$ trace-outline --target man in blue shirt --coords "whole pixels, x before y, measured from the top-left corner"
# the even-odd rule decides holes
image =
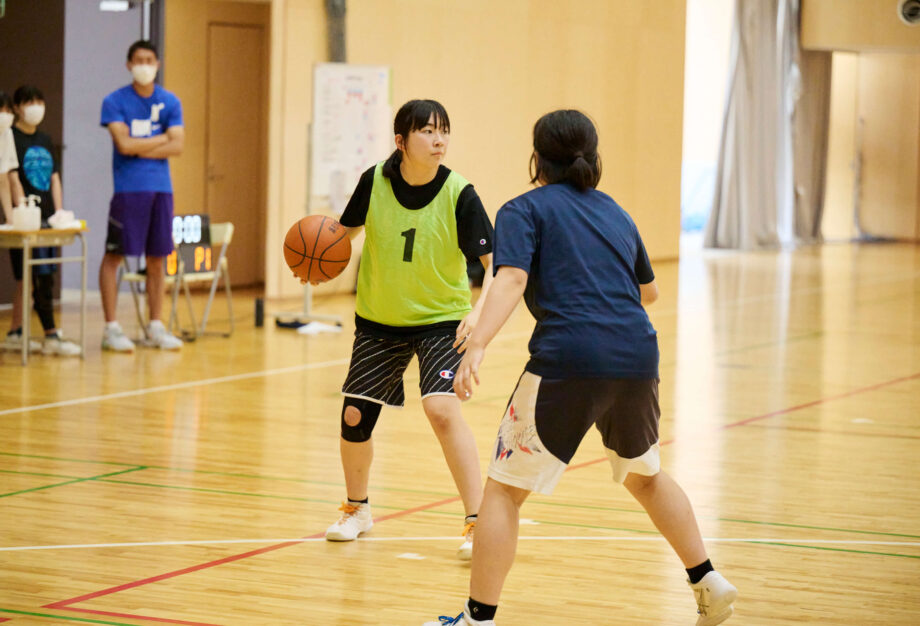
[[[105,254],[100,269],[99,281],[106,326],[102,343],[103,349],[121,352],[133,352],[134,344],[124,333],[116,319],[118,269],[126,256],[146,256],[147,294],[150,322],[146,333],[151,345],[163,349],[181,349],[182,341],[169,333],[161,321],[161,311],[164,289],[165,259],[173,250],[172,230],[173,200],[168,158],[181,154],[184,144],[184,132],[181,103],[177,97],[153,82],[160,64],[154,44],[142,40],[130,45],[127,56],[127,67],[132,74],[133,83],[108,94],[102,103],[101,125],[107,127],[113,139],[114,194],[111,201]]]

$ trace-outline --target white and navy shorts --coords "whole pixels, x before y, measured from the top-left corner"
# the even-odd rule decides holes
[[[383,338],[358,330],[356,334],[348,373],[342,389],[343,395],[372,401],[389,406],[402,407],[405,402],[403,375],[414,354],[418,357],[420,376],[419,386],[422,398],[438,395],[454,396],[453,379],[462,357],[453,346],[456,337],[453,333],[415,338]]]
[[[501,483],[544,494],[551,493],[588,430],[594,424],[599,431],[616,481],[622,483],[630,472],[649,476],[657,474],[660,469],[658,424],[660,416],[657,379],[546,379],[525,370],[503,416],[487,476]]]

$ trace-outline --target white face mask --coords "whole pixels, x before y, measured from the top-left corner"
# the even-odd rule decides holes
[[[4,133],[7,130],[12,126],[14,120],[14,116],[12,113],[4,112],[0,112],[0,134]]]
[[[131,67],[131,72],[134,79],[139,85],[146,86],[153,82],[157,73],[157,66],[145,64],[136,64]]]
[[[38,126],[42,121],[45,114],[45,104],[31,104],[22,107],[22,115],[23,121],[32,126]]]

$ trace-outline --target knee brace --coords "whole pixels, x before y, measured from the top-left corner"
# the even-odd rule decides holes
[[[368,441],[378,419],[382,406],[378,403],[363,399],[358,398],[346,397],[343,403],[343,407],[341,417],[341,435],[344,440],[351,442],[358,443]],[[345,413],[348,407],[353,407],[359,412],[360,416],[358,423],[354,426],[348,425],[345,420]]]

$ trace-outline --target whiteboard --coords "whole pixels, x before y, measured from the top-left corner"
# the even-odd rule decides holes
[[[334,212],[340,214],[344,207],[344,197],[351,194],[363,172],[377,162],[385,159],[394,149],[391,121],[390,70],[384,66],[351,65],[346,63],[322,63],[314,66],[313,85],[313,120],[311,127],[309,194],[311,199],[328,201]]]

